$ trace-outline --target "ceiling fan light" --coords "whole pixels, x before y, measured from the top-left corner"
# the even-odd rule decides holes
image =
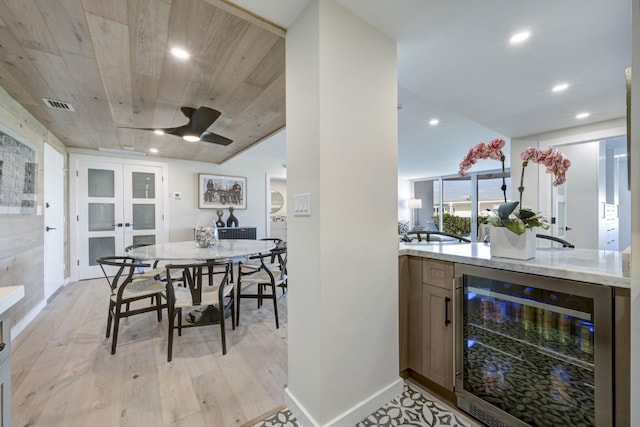
[[[190,53],[184,49],[183,49],[179,47],[175,47],[171,48],[170,53],[175,57],[182,60],[186,60],[190,58]]]
[[[160,129],[155,129],[154,132],[156,135],[163,135],[165,133],[164,130]]]
[[[531,34],[529,31],[523,31],[513,35],[509,40],[511,44],[517,44],[522,42],[529,38]]]
[[[568,89],[569,85],[566,83],[561,83],[556,85],[552,88],[552,92],[561,92],[567,89]]]
[[[192,142],[196,142],[200,141],[200,137],[196,135],[184,135],[183,138],[185,141]]]

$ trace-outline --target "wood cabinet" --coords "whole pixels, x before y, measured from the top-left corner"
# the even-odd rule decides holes
[[[10,358],[11,346],[10,325],[9,312],[6,311],[0,315],[0,401],[0,426],[11,426],[11,381]]]
[[[453,391],[454,326],[453,321],[453,288],[454,270],[453,263],[415,257],[407,257],[408,259],[400,262],[400,316],[400,352],[401,370],[408,369],[449,391]]]
[[[422,320],[422,375],[448,390],[453,391],[454,328],[453,317],[453,289],[454,269],[452,263],[434,260],[424,259],[423,263]]]

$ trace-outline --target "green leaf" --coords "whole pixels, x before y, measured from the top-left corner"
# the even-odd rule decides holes
[[[529,209],[521,209],[519,212],[519,217],[524,221],[536,216],[537,214],[531,210]]]
[[[499,204],[498,209],[498,215],[501,219],[505,220],[508,219],[511,214],[515,209],[519,203],[520,202],[506,202],[508,203],[503,203]]]
[[[502,220],[503,225],[515,234],[520,235],[524,233],[526,228],[525,227],[525,223],[518,219],[509,219],[505,220]]]

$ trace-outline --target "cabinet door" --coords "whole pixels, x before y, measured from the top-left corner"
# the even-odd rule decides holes
[[[453,344],[454,336],[452,291],[435,286],[424,284],[423,289],[423,347],[422,370],[424,376],[448,390],[453,391]]]
[[[453,263],[444,261],[437,260],[425,259],[423,262],[423,283],[440,287],[444,289],[453,289],[453,282],[454,270]]]
[[[409,258],[409,282],[407,302],[407,327],[408,331],[407,350],[407,357],[408,367],[419,374],[423,374],[423,351],[423,296],[422,273],[422,258]]]

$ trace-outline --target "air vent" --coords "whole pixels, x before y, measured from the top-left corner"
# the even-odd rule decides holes
[[[42,98],[42,99],[47,106],[47,107],[59,110],[70,111],[75,111],[72,105],[68,103],[61,101],[54,100],[50,99]]]

